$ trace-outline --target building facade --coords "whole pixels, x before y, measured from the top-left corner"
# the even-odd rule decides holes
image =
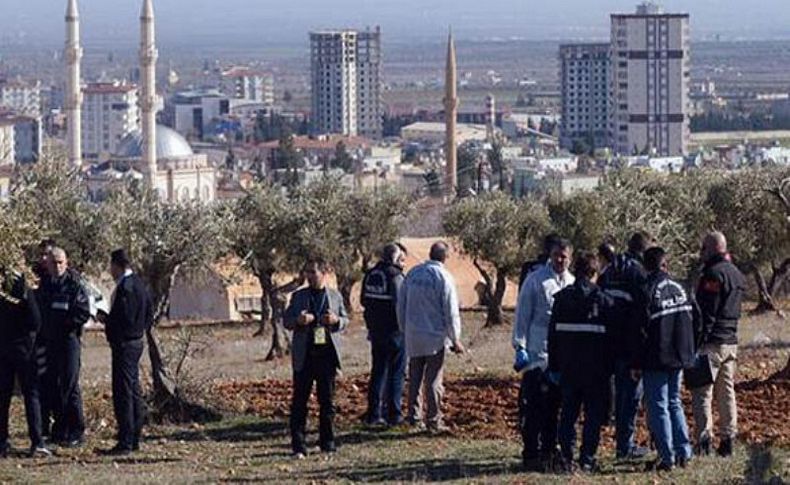
[[[610,126],[614,151],[623,155],[643,153],[661,156],[673,156],[687,154],[690,136],[689,127],[690,48],[689,14],[666,13],[654,2],[645,2],[637,7],[636,14],[611,14],[611,80],[612,92]]]
[[[375,138],[380,138],[382,133],[381,84],[381,33],[378,27],[372,31],[343,30],[314,32],[310,33],[311,51],[311,78],[313,118],[318,132]]]
[[[91,83],[83,88],[82,143],[83,157],[90,159],[98,159],[104,156],[116,153],[122,140],[128,135],[140,129],[140,114],[138,104],[138,90],[136,86],[114,82],[115,83]]]
[[[0,118],[0,167],[5,166],[13,166],[15,162],[15,130],[13,121]]]
[[[41,117],[41,85],[40,81],[28,82],[13,80],[0,79],[0,107],[12,110],[19,114],[36,118]]]
[[[231,98],[255,102],[268,106],[274,105],[274,85],[273,76],[269,73],[261,71],[257,71],[246,67],[234,67],[222,72],[220,86],[222,93]]]
[[[560,46],[561,111],[560,143],[563,148],[572,149],[580,143],[589,149],[606,148],[610,142],[609,127],[609,101],[610,43],[594,43],[592,44],[566,44]]]
[[[211,124],[224,118],[230,113],[232,100],[215,88],[206,90],[184,91],[176,94],[168,103],[165,108],[165,114],[169,124],[180,134],[190,140],[202,140],[211,130]]]
[[[11,160],[16,163],[30,163],[38,160],[42,155],[43,133],[41,118],[30,116],[20,115],[12,111],[0,112],[0,129],[3,133],[0,143],[0,159]]]

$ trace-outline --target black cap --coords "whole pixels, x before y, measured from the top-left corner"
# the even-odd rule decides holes
[[[130,262],[128,257],[124,249],[117,249],[111,253],[111,263],[112,263],[125,268],[129,266]]]

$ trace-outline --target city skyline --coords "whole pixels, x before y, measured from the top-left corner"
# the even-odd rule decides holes
[[[439,0],[426,4],[417,0],[388,1],[372,3],[359,0],[314,1],[268,4],[265,10],[254,0],[225,0],[219,9],[217,3],[204,0],[157,0],[155,4],[162,23],[159,29],[161,44],[202,43],[210,44],[215,42],[305,45],[304,32],[325,28],[363,28],[379,24],[391,43],[417,42],[440,35],[451,24],[459,41],[514,37],[532,40],[573,40],[600,39],[608,36],[609,12],[630,12],[638,2],[631,0],[601,0],[594,2],[571,0],[546,4],[513,0],[497,0],[485,2]],[[718,34],[727,39],[766,39],[789,36],[784,26],[790,23],[790,11],[782,0],[766,0],[745,19],[739,13],[739,0],[704,0],[690,1],[668,0],[662,3],[667,10],[687,12],[692,15],[692,30],[696,39],[712,38]],[[29,0],[7,8],[0,18],[0,45],[24,42],[29,45],[52,45],[60,43],[63,2],[59,0]],[[85,43],[125,44],[138,34],[128,19],[138,17],[137,2],[132,0],[80,0]]]

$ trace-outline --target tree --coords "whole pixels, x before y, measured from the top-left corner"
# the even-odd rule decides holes
[[[457,165],[456,169],[457,177],[457,194],[464,196],[470,191],[473,186],[477,171],[479,153],[477,149],[472,145],[468,143],[464,143],[459,146],[457,152]]]
[[[502,301],[506,290],[508,278],[516,277],[523,262],[540,247],[540,240],[549,229],[548,215],[543,204],[530,199],[520,202],[501,192],[492,192],[479,197],[463,199],[459,201],[446,212],[443,222],[445,232],[457,242],[464,253],[471,257],[485,283],[486,298],[489,303],[486,326],[503,324]]]
[[[766,190],[778,200],[784,208],[786,221],[788,230],[790,231],[790,177],[786,177],[774,186],[767,189]],[[789,355],[787,365],[777,375],[782,378],[790,379],[790,357]],[[790,265],[788,260],[786,260],[782,265],[781,271],[783,271],[782,280],[786,282],[789,272],[790,274]]]
[[[286,129],[280,137],[277,150],[274,152],[275,158],[272,168],[285,170],[286,172],[284,183],[285,187],[296,187],[299,183],[299,169],[304,165],[304,161],[298,152],[295,147],[293,135]]]
[[[347,173],[351,173],[354,171],[355,161],[350,155],[344,142],[340,140],[336,145],[334,157],[332,159],[330,164],[332,168],[340,169]]]
[[[133,182],[115,187],[100,208],[103,226],[108,236],[108,248],[125,248],[137,272],[150,288],[154,305],[154,326],[146,332],[153,382],[153,402],[160,414],[178,419],[190,419],[201,410],[186,400],[177,384],[172,378],[158,340],[156,330],[158,324],[168,311],[170,299],[170,292],[178,273],[193,269],[205,269],[226,253],[229,247],[225,225],[229,222],[227,215],[221,212],[222,207],[209,207],[196,202],[186,202],[174,204],[163,202],[155,191],[142,187]]]
[[[503,155],[503,145],[501,140],[497,138],[492,142],[491,147],[487,152],[488,162],[493,172],[498,173],[499,183],[499,191],[508,191],[505,173],[505,163]]]

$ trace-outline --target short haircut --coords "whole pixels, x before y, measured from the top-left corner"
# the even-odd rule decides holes
[[[644,263],[645,269],[649,272],[654,272],[660,270],[667,257],[667,252],[663,248],[659,247],[651,247],[645,252],[644,257]]]
[[[572,243],[568,239],[562,238],[557,238],[553,243],[549,249],[549,254],[555,249],[559,249],[560,251],[567,250],[573,251]]]
[[[554,246],[559,242],[563,240],[559,234],[555,233],[550,233],[544,237],[543,242],[543,249],[546,254],[550,253]]]
[[[395,243],[385,245],[381,252],[381,258],[385,261],[391,263],[395,262],[397,258],[402,252],[401,248]]]
[[[53,258],[60,257],[58,256],[65,258],[63,259],[67,259],[67,254],[65,250],[63,248],[55,246],[51,249],[50,254]]]
[[[573,266],[573,273],[576,278],[582,278],[591,279],[599,272],[599,262],[597,256],[593,253],[588,251],[584,251],[576,256]]]
[[[408,255],[408,250],[405,245],[399,242],[395,242],[397,243],[394,243],[401,251],[404,255]]]
[[[328,262],[324,259],[319,257],[315,257],[313,258],[309,258],[306,262],[304,266],[305,269],[313,267],[317,270],[322,273],[328,273],[330,270],[330,266]]]
[[[432,261],[443,262],[447,260],[449,253],[449,247],[444,241],[440,241],[433,244],[430,249],[429,257]]]
[[[52,239],[50,238],[46,238],[48,239],[44,239],[39,243],[38,247],[40,250],[44,250],[48,248],[52,249],[56,246],[56,242]]]
[[[647,250],[651,243],[651,238],[647,233],[643,232],[635,232],[630,238],[627,246],[629,251],[634,253],[643,254]]]
[[[613,245],[609,242],[605,242],[600,244],[598,248],[598,256],[602,259],[608,262],[612,262],[615,257],[615,249]]]
[[[120,267],[125,269],[130,267],[131,263],[124,249],[117,249],[111,253],[111,263],[112,263]]]

